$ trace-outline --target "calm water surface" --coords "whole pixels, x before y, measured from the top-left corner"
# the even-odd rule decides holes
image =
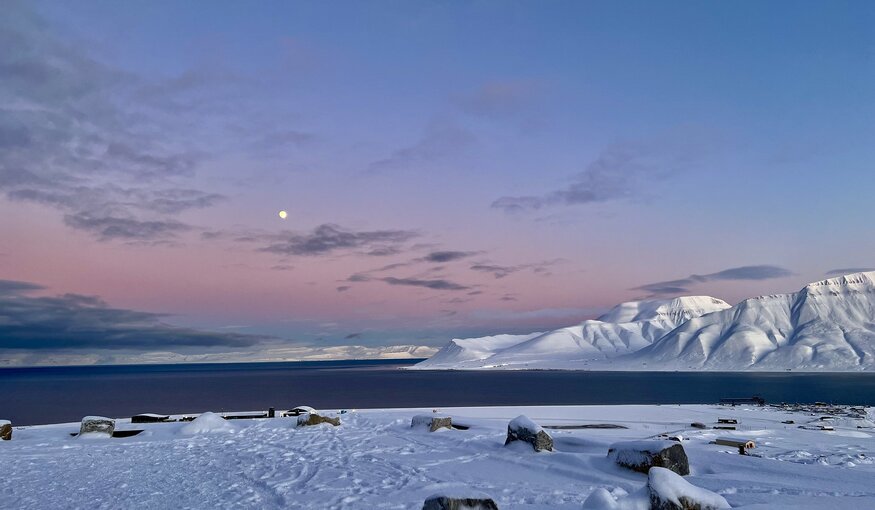
[[[171,413],[281,409],[301,405],[329,408],[428,407],[508,405],[713,403],[724,397],[760,395],[770,402],[829,402],[875,406],[875,374],[724,373],[642,372],[501,371],[411,371],[399,369],[418,361],[366,361],[203,364],[77,367],[0,368],[0,419],[10,419],[17,425],[75,421],[88,414],[124,417],[143,412]]]

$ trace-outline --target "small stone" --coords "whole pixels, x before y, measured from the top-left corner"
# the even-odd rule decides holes
[[[508,424],[507,436],[505,446],[516,441],[522,441],[530,444],[537,453],[544,450],[553,451],[553,441],[551,436],[545,432],[543,428],[524,415],[520,415]]]
[[[411,424],[411,428],[418,427],[427,427],[430,433],[442,428],[452,429],[452,420],[450,416],[438,415],[417,415],[412,418]]]
[[[11,440],[13,431],[12,426],[10,421],[6,420],[0,420],[0,440]]]
[[[87,416],[82,419],[80,427],[79,437],[87,436],[96,437],[112,437],[115,426],[114,420],[109,418],[97,416]]]

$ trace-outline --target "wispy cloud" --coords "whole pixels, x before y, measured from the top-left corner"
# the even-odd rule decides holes
[[[379,280],[392,285],[410,286],[421,287],[436,290],[444,290],[457,291],[470,289],[471,287],[453,282],[443,279],[426,279],[406,278],[386,277]]]
[[[162,322],[166,315],[111,307],[98,297],[73,294],[47,297],[30,295],[33,291],[44,290],[41,286],[26,282],[0,280],[0,349],[53,350],[160,350],[177,351],[188,348],[225,347],[249,347],[264,341],[277,339],[271,337],[224,332],[218,333],[173,326]]]
[[[478,254],[480,252],[464,251],[435,251],[429,253],[423,257],[423,260],[434,263],[444,263],[458,260]]]
[[[496,279],[500,279],[520,271],[528,270],[547,277],[550,273],[549,268],[554,265],[564,262],[563,258],[534,263],[514,265],[503,265],[488,263],[480,263],[470,266],[471,270],[484,273],[491,273]]]
[[[375,173],[386,171],[409,169],[421,164],[434,162],[465,151],[474,144],[475,138],[470,132],[453,124],[434,122],[428,126],[424,135],[414,144],[394,151],[389,157],[373,162],[368,167],[368,171]]]
[[[23,1],[5,5],[0,24],[0,74],[0,96],[4,97],[0,110],[0,191],[10,199],[48,204],[65,215],[66,225],[93,233],[99,240],[148,241],[166,240],[190,229],[173,216],[186,210],[211,207],[225,198],[220,195],[181,184],[192,177],[206,156],[167,126],[168,106],[164,101],[173,94],[144,95],[144,90],[159,85],[99,61],[85,45],[64,40]],[[174,119],[180,118],[180,110],[176,104],[172,110]]]
[[[317,227],[308,233],[284,232],[280,234],[273,234],[253,236],[253,240],[266,240],[269,244],[261,248],[260,251],[289,256],[316,256],[335,253],[342,251],[365,250],[365,254],[377,256],[399,253],[399,245],[419,236],[419,232],[408,230],[387,230],[357,231],[345,228],[335,224],[324,224]]]
[[[869,267],[857,267],[855,268],[840,268],[828,270],[825,274],[827,276],[841,276],[849,274],[864,272],[875,271],[875,268]]]
[[[739,281],[743,280],[755,281],[782,278],[794,275],[792,271],[774,265],[754,265],[732,268],[704,275],[691,275],[685,278],[652,283],[636,287],[630,290],[639,290],[648,292],[653,296],[682,294],[690,292],[690,287],[698,283],[717,281]]]
[[[689,135],[697,141],[687,140],[681,142],[668,138],[657,141],[627,141],[612,144],[605,149],[581,172],[575,176],[570,184],[563,188],[540,195],[504,196],[494,201],[490,207],[513,213],[535,210],[550,206],[600,203],[631,198],[641,193],[645,183],[654,183],[664,180],[677,173],[691,168],[713,144],[704,141],[702,136]]]

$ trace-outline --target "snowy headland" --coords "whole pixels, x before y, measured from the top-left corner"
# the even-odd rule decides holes
[[[875,371],[875,272],[862,272],[812,283],[795,293],[755,297],[731,306],[722,300],[706,296],[689,296],[666,300],[653,300],[622,303],[597,319],[554,331],[524,335],[506,335],[452,340],[432,357],[411,368],[416,369],[571,369],[596,370],[839,371]]]
[[[432,494],[487,495],[502,509],[649,508],[646,496],[647,475],[619,466],[607,453],[616,442],[677,439],[688,457],[689,475],[682,477],[691,488],[670,473],[651,473],[651,481],[672,490],[691,491],[741,509],[875,508],[875,447],[872,410],[798,409],[750,406],[687,405],[683,406],[591,406],[459,408],[374,410],[321,412],[341,419],[341,425],[298,426],[298,417],[226,420],[210,413],[190,422],[131,424],[129,419],[115,421],[115,431],[143,429],[134,437],[73,437],[81,428],[79,423],[14,428],[11,441],[0,441],[0,507],[17,509],[70,508],[420,508]],[[505,444],[509,422],[522,414],[552,435],[553,451],[537,452],[526,443]],[[448,416],[460,429],[410,427],[414,415]],[[737,447],[712,443],[719,438],[756,443],[747,456],[739,454]],[[736,420],[735,430],[714,429],[720,420]]]

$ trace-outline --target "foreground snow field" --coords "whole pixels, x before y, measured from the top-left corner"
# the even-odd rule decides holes
[[[617,467],[606,457],[608,446],[615,441],[654,438],[663,433],[680,434],[690,462],[688,482],[722,495],[734,508],[875,508],[875,447],[872,409],[865,417],[832,419],[834,431],[801,429],[799,425],[823,423],[821,415],[773,408],[690,405],[682,406],[590,406],[443,408],[439,410],[469,430],[410,428],[411,418],[433,409],[358,410],[339,415],[344,422],[338,428],[327,425],[295,428],[296,418],[237,420],[202,419],[197,427],[189,423],[130,424],[129,420],[117,420],[116,430],[140,428],[146,431],[131,438],[77,439],[69,435],[79,431],[79,423],[15,428],[12,441],[0,441],[0,508],[420,508],[427,497],[437,492],[479,492],[491,496],[501,508],[581,508],[588,495],[601,487],[614,494],[633,493],[644,486],[647,476]],[[522,413],[547,429],[555,441],[555,451],[536,453],[525,444],[504,445],[508,421]],[[735,448],[708,444],[718,436],[755,440],[754,456],[739,456]],[[739,419],[738,431],[690,428],[692,421],[714,426],[718,418]],[[628,428],[600,429],[549,429],[553,425],[612,424]]]

